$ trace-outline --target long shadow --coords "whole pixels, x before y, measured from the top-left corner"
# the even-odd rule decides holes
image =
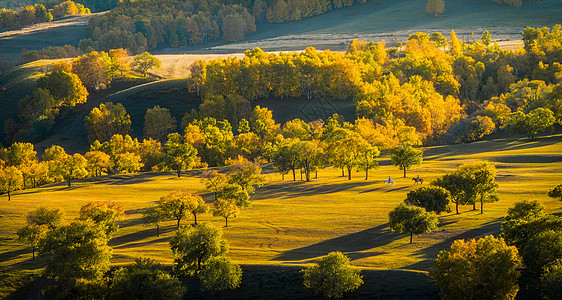
[[[260,188],[258,192],[253,196],[252,200],[260,200],[283,197],[286,196],[306,196],[337,193],[351,189],[379,183],[372,181],[350,182],[329,184],[325,184],[310,182],[298,181],[290,182],[283,182],[285,183],[267,185]]]
[[[486,223],[483,226],[469,230],[448,238],[441,242],[417,251],[412,255],[417,255],[424,259],[419,262],[404,267],[401,269],[420,270],[428,270],[432,265],[433,259],[437,258],[438,253],[442,250],[448,250],[454,241],[460,239],[470,239],[479,238],[485,235],[493,234],[497,236],[500,232],[502,218],[498,218]]]
[[[275,261],[298,261],[307,260],[326,255],[333,251],[339,251],[350,254],[353,259],[383,254],[383,252],[374,252],[360,253],[363,251],[386,245],[396,240],[404,237],[404,235],[395,234],[391,232],[387,223],[382,225],[355,233],[323,241],[319,243],[304,247],[286,251],[274,258]]]
[[[27,247],[25,247],[27,248],[10,251],[0,253],[0,261],[9,261],[15,258],[32,252],[32,249]]]
[[[113,238],[109,241],[108,245],[112,247],[117,247],[126,244],[144,239],[149,236],[156,236],[156,227],[152,226],[147,228],[147,229],[120,236]],[[166,226],[160,226],[160,234],[162,235],[176,230],[176,226],[172,225]]]
[[[167,236],[169,237],[163,237],[153,240],[142,242],[130,243],[123,245],[118,246],[114,246],[115,249],[120,249],[140,247],[156,243],[165,242],[169,242],[171,239],[171,237]]]

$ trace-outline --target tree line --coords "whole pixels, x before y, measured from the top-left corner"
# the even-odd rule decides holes
[[[17,27],[21,27],[37,23],[48,22],[71,15],[82,14],[91,14],[90,10],[80,3],[76,3],[70,0],[53,5],[48,8],[43,4],[39,3],[33,5],[23,6],[18,9],[13,10],[4,8],[0,9],[0,29],[4,29]]]

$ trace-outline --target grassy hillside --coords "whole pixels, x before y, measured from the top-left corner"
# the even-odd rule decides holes
[[[499,234],[501,219],[512,204],[525,199],[537,200],[545,206],[547,213],[562,213],[562,202],[546,197],[546,191],[559,183],[562,169],[562,133],[538,138],[531,142],[525,139],[501,139],[462,145],[432,147],[425,150],[423,165],[410,170],[407,178],[402,178],[402,172],[389,164],[388,157],[381,157],[381,168],[371,173],[370,180],[365,181],[363,173],[354,173],[351,181],[341,176],[340,171],[330,168],[319,171],[319,178],[310,182],[283,180],[268,166],[263,169],[269,182],[253,196],[253,207],[244,210],[223,229],[230,246],[230,254],[237,263],[256,265],[305,265],[332,251],[342,251],[352,259],[354,265],[373,270],[414,270],[406,278],[427,270],[440,250],[447,249],[454,240],[479,237],[488,234]],[[142,226],[141,214],[144,209],[153,205],[160,197],[175,189],[184,188],[202,195],[207,202],[212,202],[213,195],[205,191],[200,179],[201,171],[195,170],[180,179],[170,173],[149,173],[91,178],[78,181],[69,189],[62,183],[14,193],[10,203],[4,195],[0,200],[0,269],[9,278],[14,271],[37,270],[42,266],[31,260],[30,250],[17,242],[15,232],[24,225],[26,212],[41,206],[63,208],[68,223],[77,217],[79,208],[88,201],[117,201],[125,204],[126,220],[120,223],[121,228],[109,244],[113,247],[113,265],[125,264],[140,256],[154,258],[165,264],[171,264],[173,258],[168,243],[176,226],[173,220],[162,225],[160,238],[155,237],[155,228]],[[445,173],[453,171],[460,164],[476,160],[489,160],[497,164],[500,202],[485,204],[483,215],[468,206],[460,207],[461,214],[447,213],[439,215],[440,229],[430,234],[414,236],[414,243],[410,245],[408,235],[391,233],[388,227],[388,212],[404,199],[407,192],[415,188],[411,179],[418,174],[428,182]],[[205,213],[197,219],[223,227],[224,220]],[[425,278],[423,286],[414,288],[419,292],[436,291]],[[389,176],[396,180],[396,186],[387,186],[381,181]],[[372,288],[379,289],[388,282],[383,279],[374,281]],[[277,287],[279,297],[286,296],[281,280]],[[294,278],[288,275],[287,281],[296,283]],[[184,220],[183,225],[191,224],[193,220]],[[408,289],[402,289],[402,295],[408,295]],[[273,283],[261,282],[262,286]]]

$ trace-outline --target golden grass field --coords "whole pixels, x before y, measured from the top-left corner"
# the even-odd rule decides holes
[[[515,138],[500,139],[467,144],[425,148],[423,164],[410,170],[407,178],[402,178],[402,172],[389,163],[388,157],[381,157],[381,168],[370,173],[369,180],[364,180],[364,173],[355,172],[351,181],[341,176],[341,171],[330,168],[319,171],[318,178],[309,182],[295,181],[287,175],[283,182],[279,174],[272,173],[270,165],[263,168],[268,182],[252,196],[253,206],[240,212],[238,216],[229,220],[229,227],[224,229],[224,234],[230,245],[230,255],[236,263],[256,265],[305,265],[333,251],[342,251],[352,259],[353,264],[364,269],[393,269],[427,271],[440,250],[447,249],[454,239],[479,237],[488,234],[499,234],[501,219],[512,204],[525,199],[537,200],[545,206],[547,213],[562,214],[562,202],[546,197],[546,191],[562,182],[562,133],[538,138],[534,141]],[[9,203],[4,195],[0,200],[0,267],[4,277],[18,270],[36,270],[42,266],[36,261],[31,261],[31,249],[20,244],[16,238],[16,231],[24,225],[27,212],[41,206],[63,209],[67,223],[75,219],[81,206],[90,201],[115,201],[125,204],[126,219],[120,223],[120,229],[110,243],[113,250],[112,264],[117,265],[127,264],[140,256],[153,258],[169,266],[173,259],[168,243],[175,229],[175,220],[161,225],[161,236],[157,239],[154,227],[144,227],[141,221],[142,210],[153,205],[159,198],[173,190],[183,188],[202,195],[210,203],[214,195],[204,190],[200,177],[201,171],[194,170],[179,178],[169,172],[109,176],[75,181],[69,189],[64,182],[14,193]],[[436,177],[454,170],[462,163],[476,160],[488,160],[497,164],[500,201],[484,205],[484,214],[472,210],[472,206],[462,206],[459,215],[452,213],[440,214],[440,230],[424,235],[414,236],[414,244],[409,244],[409,235],[392,233],[387,226],[388,212],[404,199],[407,192],[415,188],[411,178],[418,174],[428,183]],[[198,222],[210,222],[218,226],[224,226],[224,220],[209,214],[198,216]],[[396,186],[387,186],[381,182],[390,175],[396,182]],[[191,225],[193,220],[182,220],[182,225]]]

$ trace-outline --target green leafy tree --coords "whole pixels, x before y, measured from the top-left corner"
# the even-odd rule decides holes
[[[323,148],[319,142],[315,141],[297,141],[293,146],[295,147],[294,151],[296,152],[299,162],[299,164],[304,172],[305,176],[307,182],[310,181],[311,176],[309,175],[313,172],[324,166],[325,158],[324,152]]]
[[[29,226],[46,226],[49,230],[53,230],[57,228],[62,224],[63,220],[63,212],[59,209],[50,209],[46,207],[41,207],[29,212],[26,219]]]
[[[316,295],[320,295],[329,298],[340,298],[344,293],[354,291],[364,283],[360,274],[360,270],[350,265],[350,259],[340,252],[330,252],[327,256],[320,259],[312,266],[302,270],[304,279],[302,284]]]
[[[389,213],[389,224],[392,231],[397,233],[410,232],[410,245],[413,239],[413,234],[419,234],[428,233],[438,228],[438,220],[435,214],[426,212],[425,209],[418,207],[406,205],[402,202]]]
[[[239,185],[234,183],[227,183],[218,191],[217,195],[218,199],[235,199],[236,205],[240,208],[246,208],[251,206],[250,198],[250,194],[243,188]]]
[[[87,162],[87,169],[89,172],[89,174],[94,174],[95,177],[101,176],[105,170],[107,173],[111,165],[111,159],[109,155],[103,152],[99,151],[91,151],[86,153],[84,157],[86,158]]]
[[[459,214],[458,209],[459,205],[466,205],[472,203],[471,200],[473,193],[472,189],[473,187],[471,180],[467,177],[457,172],[444,175],[434,180],[431,185],[440,187],[446,189],[450,194],[451,202],[455,204],[455,209],[457,214]]]
[[[111,80],[110,73],[110,68],[111,60],[107,53],[93,51],[77,58],[72,61],[72,72],[76,74],[84,85],[91,91],[96,91],[107,88],[110,84]]]
[[[540,276],[544,268],[562,258],[562,230],[546,230],[537,235],[528,237],[528,241],[520,252],[527,270]]]
[[[545,271],[541,277],[541,282],[542,290],[544,295],[548,299],[559,299],[562,294],[562,266],[559,262],[554,264],[547,267]]]
[[[439,187],[432,186],[428,187],[421,187],[417,189],[410,191],[406,196],[405,203],[410,205],[419,206],[425,208],[429,212],[433,211],[438,214],[442,212],[450,212],[451,210],[449,206],[450,198],[450,193],[446,189]]]
[[[55,101],[52,95],[47,90],[40,88],[36,88],[31,96],[26,96],[19,102],[18,107],[18,114],[20,118],[24,121],[28,123],[32,123],[42,116],[53,117],[53,108],[55,104]]]
[[[46,89],[53,97],[55,101],[53,106],[61,107],[59,106],[73,107],[77,104],[85,103],[89,94],[79,77],[75,74],[66,72],[62,70],[55,70],[37,79],[36,88]]]
[[[562,184],[560,184],[548,191],[547,195],[552,198],[557,199],[562,201]]]
[[[46,236],[47,230],[47,226],[41,225],[27,225],[17,231],[18,238],[20,242],[27,244],[32,247],[32,259],[36,258],[35,257],[35,251],[41,240]]]
[[[525,134],[531,141],[539,133],[544,132],[550,129],[556,120],[553,113],[550,109],[541,107],[536,109],[525,115],[522,111],[518,111],[509,115],[506,121],[502,126],[502,128],[506,128],[512,131],[521,134]]]
[[[401,147],[397,147],[392,150],[391,160],[393,165],[398,166],[401,171],[402,169],[404,173],[404,177],[406,177],[406,170],[410,168],[414,165],[420,165],[422,162],[423,150],[416,149],[409,145],[404,145]]]
[[[162,65],[161,61],[149,53],[144,51],[143,53],[135,56],[130,63],[131,69],[146,76],[148,75],[148,71],[153,68],[160,69]]]
[[[206,263],[199,275],[199,276],[203,290],[213,293],[217,293],[238,288],[241,282],[242,276],[242,270],[239,265],[235,264],[226,256],[219,256],[217,257],[211,257]]]
[[[517,270],[520,264],[520,260],[517,249],[512,246],[508,246],[502,238],[496,238],[490,235],[476,241],[472,239],[467,241],[461,240],[454,241],[449,251],[441,251],[434,263],[434,267],[428,272],[441,289],[442,299],[514,299],[518,291],[517,280],[520,274]]]
[[[177,190],[165,196],[161,197],[159,207],[166,217],[174,217],[177,221],[177,228],[180,229],[180,221],[191,214],[194,216],[194,224],[197,225],[197,214],[208,212],[209,208],[198,194],[192,194],[185,190]]]
[[[162,266],[155,261],[147,258],[138,258],[133,265],[125,268],[121,268],[116,271],[113,276],[109,294],[109,299],[121,300],[132,299],[138,299],[155,300],[159,299],[168,300],[182,300],[186,290],[181,284],[179,279],[162,270]]]
[[[47,259],[47,266],[45,269],[45,275],[49,278],[53,279],[63,288],[76,279],[100,280],[110,267],[111,249],[107,244],[108,238],[104,230],[91,220],[76,221],[68,225],[62,226],[48,232],[45,238],[41,240],[39,247],[39,254]]]
[[[445,4],[444,0],[428,0],[428,2],[426,5],[426,12],[429,14],[437,15],[443,13],[445,9]]]
[[[478,162],[466,163],[458,167],[458,172],[470,179],[469,185],[473,186],[469,189],[474,192],[474,199],[472,199],[472,203],[480,202],[481,210],[481,215],[483,212],[483,204],[488,203],[495,202],[499,200],[497,193],[497,188],[498,186],[495,179],[497,172],[494,164],[488,162],[480,161]]]
[[[194,162],[197,155],[197,151],[194,147],[187,143],[183,141],[183,137],[177,133],[173,133],[168,135],[168,139],[164,147],[165,163],[171,168],[177,172],[178,177],[181,177],[181,169],[190,169]]]
[[[170,112],[167,108],[161,108],[157,105],[151,109],[147,109],[145,116],[144,132],[145,138],[150,138],[162,141],[166,138],[168,134],[172,133],[176,128],[176,120],[172,116]]]
[[[152,225],[152,224],[156,225],[156,236],[159,237],[159,235],[160,223],[166,220],[166,214],[162,211],[161,207],[157,206],[158,207],[152,207],[144,210],[142,219],[144,224],[147,225]]]
[[[365,171],[365,180],[369,180],[368,179],[369,170],[378,169],[378,163],[376,159],[380,154],[380,152],[377,146],[373,146],[367,142],[362,142],[364,143],[359,144],[359,157],[358,161],[357,166],[358,171]]]
[[[0,193],[7,193],[9,202],[11,199],[11,192],[18,190],[23,188],[24,182],[22,172],[12,165],[8,167],[0,167]]]
[[[213,203],[214,207],[213,214],[215,216],[219,216],[225,218],[225,227],[228,227],[228,218],[232,216],[236,217],[236,215],[240,210],[238,206],[236,204],[236,200],[234,199],[218,199]]]
[[[123,204],[115,202],[109,202],[93,201],[89,202],[82,206],[79,212],[79,219],[84,221],[91,220],[101,228],[103,229],[105,233],[109,238],[119,229],[119,225],[115,223],[124,219],[125,215],[124,208]]]
[[[191,275],[199,273],[210,258],[226,255],[229,245],[222,237],[222,232],[219,228],[207,223],[203,223],[193,227],[183,227],[176,231],[170,242],[170,245],[175,257],[174,262],[174,272],[179,275]]]
[[[261,174],[262,169],[258,162],[252,162],[240,156],[235,159],[227,160],[227,165],[230,167],[227,174],[229,179],[228,184],[234,184],[239,185],[243,189],[250,195],[254,193],[256,188],[265,185],[265,178]]]

